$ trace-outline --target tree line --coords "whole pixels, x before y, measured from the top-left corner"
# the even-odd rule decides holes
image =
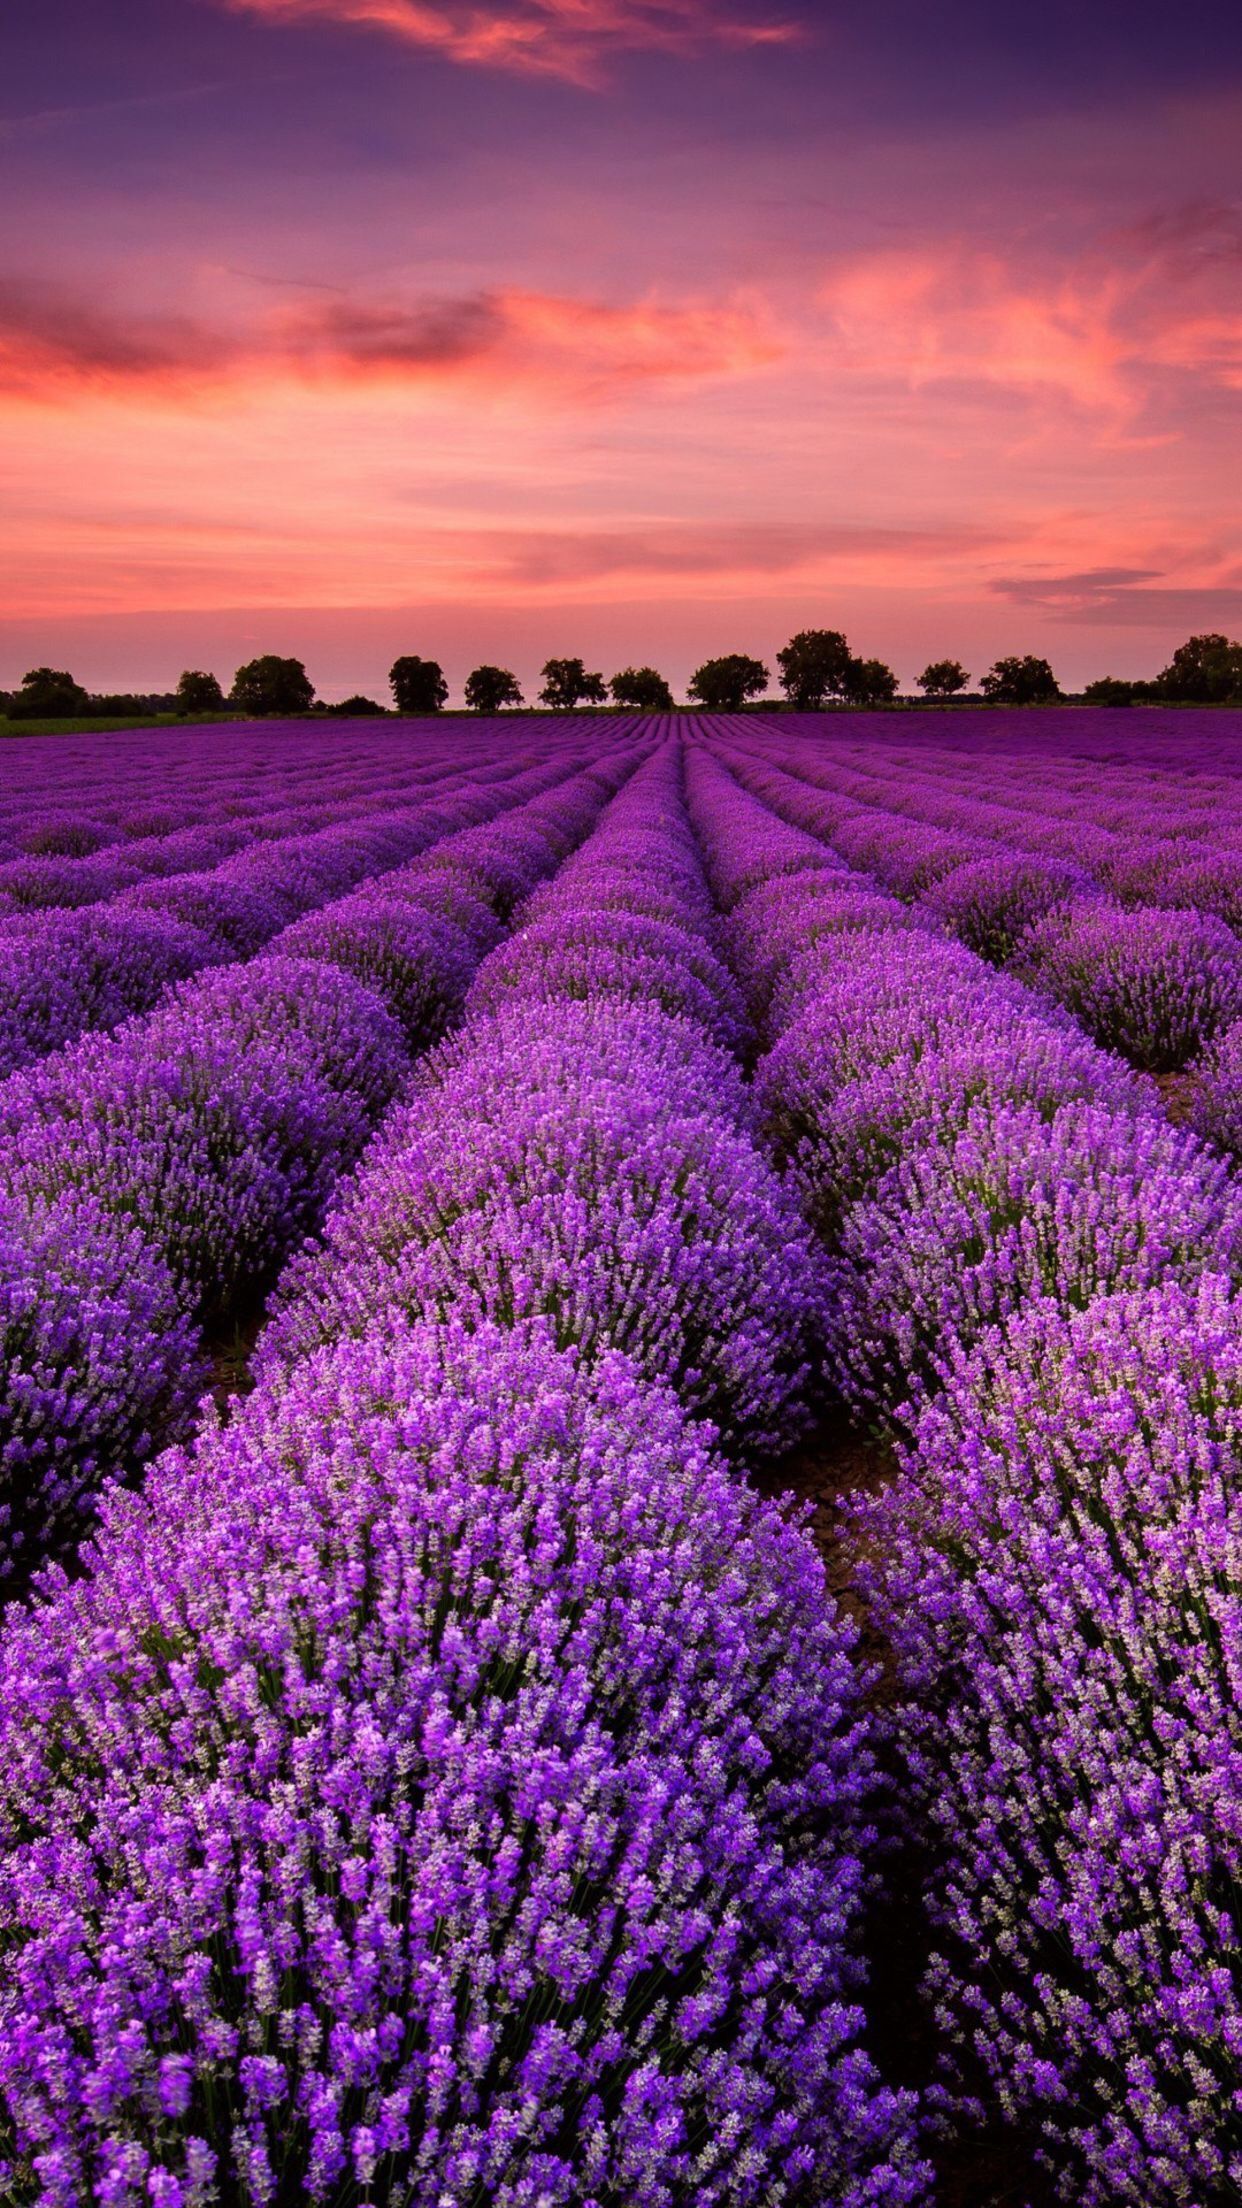
[[[213,672],[185,670],[175,692],[153,696],[89,694],[67,671],[44,667],[27,672],[17,693],[0,693],[0,713],[11,719],[73,718],[159,712],[199,717],[233,711],[247,717],[292,717],[314,711],[343,716],[437,714],[446,706],[450,687],[439,662],[416,655],[399,656],[389,672],[392,709],[367,696],[354,696],[331,706],[319,703],[303,662],[267,653],[239,667],[227,696]],[[898,677],[882,660],[855,656],[842,632],[816,628],[799,632],[776,656],[779,685],[790,708],[815,712],[836,706],[881,708],[898,698]],[[1242,703],[1242,644],[1220,633],[1194,635],[1173,653],[1169,666],[1151,681],[1104,677],[1088,685],[1082,695],[1090,704],[1127,705],[1141,702],[1207,704]],[[607,680],[578,657],[546,661],[535,703],[552,711],[608,706],[652,714],[676,709],[668,681],[654,667],[626,667]],[[971,674],[955,659],[932,661],[916,679],[927,701],[944,704],[973,694],[994,705],[1051,705],[1065,696],[1048,660],[1031,654],[999,658],[980,679],[977,693],[970,693]],[[718,713],[736,712],[767,695],[773,677],[766,662],[736,652],[704,661],[687,687],[691,704]],[[522,688],[512,670],[484,664],[472,670],[464,685],[465,705],[483,716],[526,707]]]

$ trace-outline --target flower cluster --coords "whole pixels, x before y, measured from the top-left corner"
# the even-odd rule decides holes
[[[807,1542],[724,1471],[674,1405],[613,1355],[587,1369],[542,1339],[442,1328],[337,1346],[156,1470],[143,1497],[112,1494],[84,1583],[56,1591],[0,1649],[1,2088],[11,2116],[10,2188],[61,2208],[98,2196],[113,2204],[458,2199],[618,2203],[903,2202],[918,2192],[900,2100],[880,2090],[862,2053],[849,1933],[860,1906],[870,1772],[856,1667]]]
[[[524,896],[517,934],[483,960],[459,1032],[437,1048],[336,1207],[322,1245],[295,1260],[260,1345],[258,1393],[155,1466],[141,1493],[110,1489],[80,1579],[50,1578],[0,1643],[0,2067],[9,2193],[67,2208],[94,2194],[118,2208],[386,2200],[741,2208],[898,2208],[925,2195],[908,2097],[885,2090],[861,2045],[859,1940],[876,1784],[862,1670],[804,1532],[739,1482],[686,1411],[710,1410],[729,1434],[772,1446],[796,1430],[817,1299],[810,1243],[761,1147],[737,1056],[745,1031],[668,746],[638,768],[582,843],[605,783],[549,797],[541,831],[486,845],[470,830],[463,885],[502,916]],[[315,1042],[317,1078],[344,1094],[358,1067],[347,1022]],[[298,1053],[298,986],[285,989],[275,1056]],[[681,957],[697,989],[670,1008],[664,978]],[[548,952],[558,912],[574,956],[558,971]],[[597,945],[612,987],[579,987]],[[253,1037],[237,1009],[227,1047],[243,1054]],[[557,844],[582,846],[545,891]]]
[[[1242,1310],[1218,1279],[1098,1299],[1077,1313],[1037,1301],[981,1341],[921,1417],[898,1484],[866,1510],[868,1555],[884,1554],[873,1595],[906,1677],[902,1731],[912,1789],[940,1838],[934,1994],[957,2039],[984,2060],[1001,2105],[1036,2118],[1068,2173],[1066,2196],[1106,2208],[1234,2198],[1242,2181],[1239,2051],[1242,2046],[1242,1834],[1237,1777],[1242,1748],[1238,1463],[1242,1460]]]
[[[411,1104],[401,1112],[329,1221],[325,1239],[290,1267],[257,1358],[266,1372],[348,1332],[363,1332],[379,1310],[408,1321],[467,1316],[478,1323],[549,1320],[557,1341],[589,1355],[621,1347],[651,1376],[672,1383],[684,1405],[755,1448],[774,1449],[799,1430],[805,1379],[820,1320],[816,1266],[798,1211],[752,1137],[747,1102],[727,1050],[743,1045],[745,1017],[739,994],[711,946],[711,907],[666,753],[636,774],[572,863],[532,903],[533,917],[483,963],[469,995],[463,1031],[425,1064]],[[621,901],[627,876],[647,887],[677,882],[683,919],[628,913]]]
[[[898,1431],[898,1477],[857,1505],[855,1567],[894,1662],[891,1744],[904,1770],[907,1823],[922,1852],[938,1948],[927,1991],[955,2071],[945,2107],[970,2117],[981,2063],[991,2105],[1039,2136],[1060,2197],[1099,2208],[1232,2200],[1242,2188],[1242,1977],[1237,1968],[1242,1858],[1236,1803],[1242,1733],[1236,1539],[1241,1389],[1236,1180],[1219,1155],[1164,1120],[1155,1092],[1019,986],[933,938],[857,927],[839,933],[830,958],[803,951],[796,990],[774,943],[764,953],[774,1045],[758,1071],[759,1108],[829,1246],[830,1360],[843,1393]],[[1139,1064],[1179,1064],[1229,1018],[1238,952],[1223,926],[1193,909],[1125,910],[1107,900],[1178,883],[1182,864],[1223,883],[1229,868],[1075,821],[1017,845],[1094,871],[1094,883],[1034,922],[1019,948],[1045,987],[1058,952],[1073,949],[1049,994]],[[749,834],[747,787],[802,824],[820,804],[819,779],[854,793],[863,780],[820,761],[805,801],[766,753],[728,752],[745,789],[715,759],[695,762],[696,813],[709,844]],[[1218,1151],[1237,1150],[1238,1026],[1225,1026],[1202,1060],[1192,1116]],[[798,943],[797,896],[771,903],[766,916]],[[958,873],[925,895],[967,937],[951,892]],[[822,894],[841,894],[831,859]]]
[[[1190,911],[1145,907],[1124,911],[1088,904],[1054,914],[1031,929],[1018,948],[1017,969],[1064,1006],[1102,1043],[1153,1073],[1175,1071],[1199,1055],[1219,1029],[1242,1013],[1242,948],[1225,922]]]
[[[183,1430],[203,1371],[194,1349],[198,1336],[257,1310],[286,1256],[321,1219],[337,1180],[350,1169],[410,1072],[411,1052],[444,1026],[478,961],[479,887],[508,896],[516,829],[525,880],[551,870],[567,844],[581,837],[627,761],[544,782],[518,815],[464,830],[387,882],[408,913],[405,965],[383,969],[393,1010],[355,973],[357,937],[347,926],[338,963],[321,937],[318,956],[286,956],[284,935],[258,960],[219,967],[178,986],[154,1012],[51,1056],[0,1084],[0,1191],[13,1221],[30,1218],[32,1233],[70,1240],[78,1217],[92,1228],[81,1259],[84,1300],[79,1324],[68,1327],[51,1270],[47,1297],[25,1295],[13,1344],[15,1403],[37,1395],[39,1448],[57,1461],[50,1487],[18,1424],[0,1429],[0,1523],[17,1527],[33,1516],[48,1550],[77,1540],[103,1474],[134,1472],[154,1443]],[[39,1542],[26,1538],[6,1569],[24,1576],[40,1559]],[[19,1283],[31,1274],[28,1237],[17,1225],[13,1270]],[[185,1381],[169,1385],[168,1358],[151,1348],[160,1323]],[[466,878],[456,884],[450,863],[455,842],[466,847]],[[113,1221],[111,1242],[97,1256],[98,1218]],[[123,1246],[133,1273],[132,1290],[117,1271]],[[445,915],[459,902],[461,925]]]

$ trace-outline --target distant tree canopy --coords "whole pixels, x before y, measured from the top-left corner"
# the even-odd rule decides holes
[[[991,703],[1002,705],[1030,705],[1057,701],[1062,694],[1048,660],[1031,655],[999,658],[981,681],[981,690]]]
[[[316,695],[301,660],[268,654],[261,656],[239,668],[234,678],[229,702],[248,715],[256,717],[295,715],[309,711]]]
[[[398,714],[420,716],[439,713],[448,699],[448,685],[439,663],[412,654],[397,658],[390,671],[389,679]]]
[[[524,702],[522,690],[515,675],[510,670],[484,664],[472,671],[465,683],[465,702],[470,709],[481,714],[496,714],[508,707],[521,707]]]
[[[357,694],[327,707],[328,713],[334,716],[356,718],[384,717],[386,709],[382,704],[365,695]]]
[[[1242,644],[1218,633],[1206,633],[1191,637],[1174,652],[1170,665],[1161,672],[1153,687],[1157,697],[1194,703],[1223,703],[1242,700]]]
[[[847,694],[850,669],[855,664],[846,637],[840,632],[816,629],[798,632],[777,655],[781,684],[791,704],[798,711],[820,711],[830,697],[840,697]]]
[[[642,712],[666,712],[673,710],[674,702],[671,690],[665,678],[655,669],[648,667],[628,667],[614,675],[609,685],[613,700],[619,706]]]
[[[930,663],[917,678],[917,685],[929,698],[944,699],[958,694],[966,689],[970,678],[968,673],[958,660],[946,659]]]
[[[66,671],[39,666],[23,675],[20,689],[12,695],[9,706],[9,717],[16,719],[67,717],[79,716],[89,710],[90,700],[87,691]]]
[[[845,680],[845,695],[847,702],[853,705],[867,707],[891,702],[898,692],[898,676],[885,663],[875,658],[863,659],[851,658]]]
[[[1084,700],[1092,704],[1110,706],[1132,706],[1137,697],[1150,691],[1151,686],[1115,677],[1102,677],[1088,684],[1083,691]]]
[[[582,704],[603,704],[607,702],[607,690],[602,673],[588,672],[582,659],[578,658],[550,659],[542,669],[542,685],[539,696],[541,702],[552,710],[572,710]]]
[[[186,670],[180,676],[176,690],[177,710],[189,714],[222,710],[226,702],[220,682],[213,673],[197,670]]]
[[[747,655],[733,654],[709,660],[696,670],[689,685],[689,695],[707,710],[717,712],[736,712],[749,700],[765,693],[770,679],[769,669],[763,662]]]

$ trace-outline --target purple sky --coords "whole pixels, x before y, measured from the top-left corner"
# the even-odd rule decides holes
[[[441,657],[456,684],[479,658],[499,658],[528,679],[551,652],[581,652],[603,668],[652,659],[677,682],[711,649],[774,650],[796,626],[824,621],[911,677],[929,656],[960,655],[976,673],[1001,650],[1045,650],[1067,683],[1108,671],[1152,672],[1191,628],[1241,629],[1242,13],[1235,5],[917,6],[901,0],[838,8],[747,0],[157,0],[43,0],[5,31],[0,104],[0,472],[6,515],[0,685],[49,658],[98,686],[167,686],[187,662],[222,673],[262,648],[298,653],[326,695],[377,688],[398,649]]]

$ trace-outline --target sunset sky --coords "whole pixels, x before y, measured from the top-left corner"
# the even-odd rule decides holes
[[[1242,627],[1242,14],[1235,0],[941,0],[339,0],[42,0],[7,15],[0,86],[0,688],[47,659],[95,687],[169,688],[187,663],[222,674],[262,649],[298,654],[325,696],[379,690],[398,650],[439,657],[456,685],[478,659],[501,660],[529,681],[549,653],[577,652],[604,669],[650,659],[679,684],[709,651],[773,652],[797,626],[824,623],[911,678],[930,656],[959,655],[976,674],[1001,651],[1043,651],[1067,685],[1107,672],[1152,673],[1191,629]]]

